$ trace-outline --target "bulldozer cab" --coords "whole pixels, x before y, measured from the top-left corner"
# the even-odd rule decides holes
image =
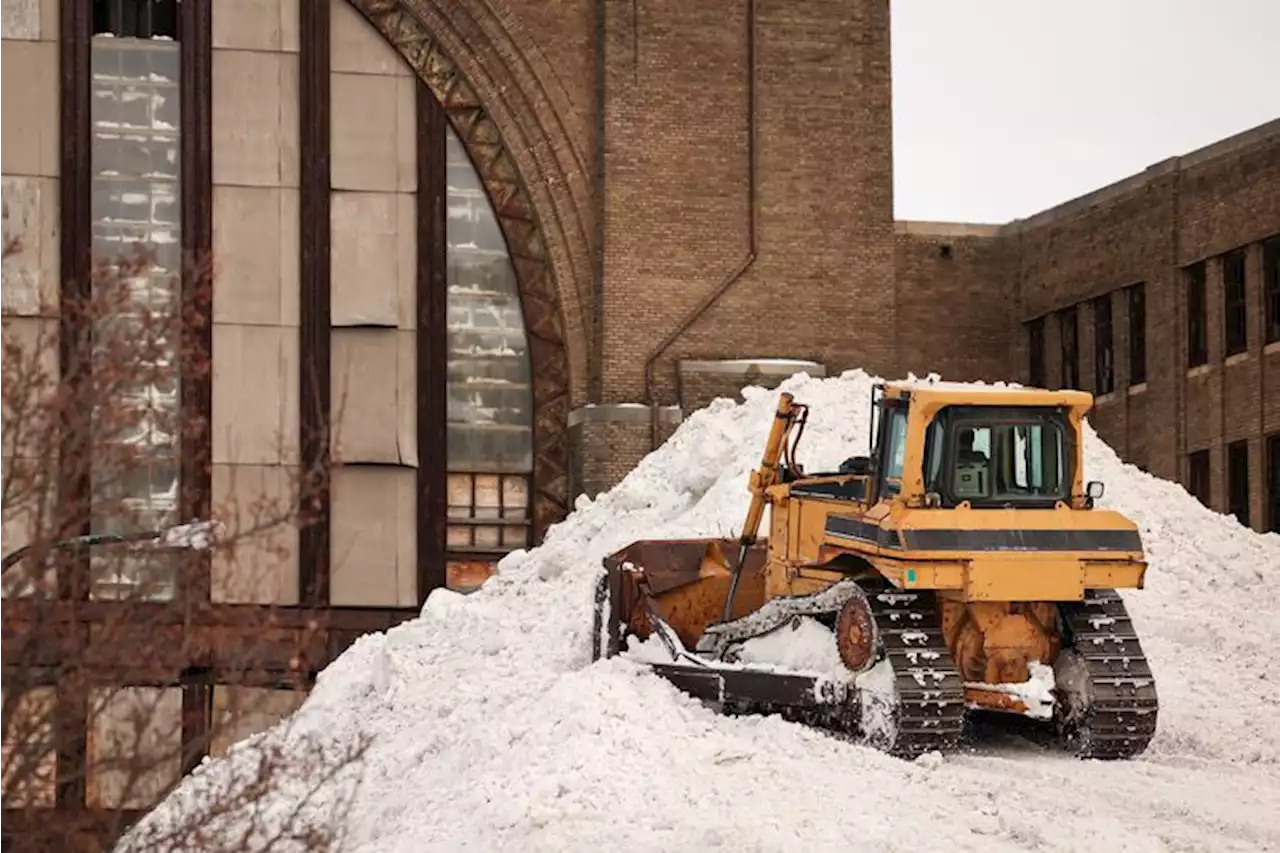
[[[1081,423],[1092,402],[1087,393],[1071,392],[902,383],[877,385],[873,390],[871,428],[873,443],[869,456],[853,457],[842,465],[839,473],[866,476],[867,504],[897,500],[910,507],[947,508],[1052,509],[1062,504],[1084,508],[1102,493],[1101,483],[1081,487]]]

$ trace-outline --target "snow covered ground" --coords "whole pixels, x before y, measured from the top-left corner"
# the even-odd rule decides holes
[[[775,718],[720,718],[626,659],[591,662],[592,591],[604,556],[639,538],[734,535],[746,510],[746,476],[758,460],[778,392],[748,388],[743,405],[721,400],[694,414],[620,485],[594,502],[584,499],[538,550],[510,555],[485,588],[467,598],[441,591],[428,600],[421,618],[359,641],[327,669],[295,717],[197,770],[141,828],[161,826],[252,759],[260,745],[313,736],[338,747],[371,736],[368,760],[338,777],[307,808],[323,823],[346,796],[355,797],[343,849],[354,851],[644,851],[944,850],[1247,851],[1280,849],[1280,621],[1280,536],[1260,536],[1203,507],[1181,488],[1126,466],[1091,432],[1086,447],[1086,477],[1107,482],[1103,504],[1119,508],[1140,524],[1151,563],[1147,590],[1124,593],[1156,674],[1161,704],[1159,730],[1146,755],[1126,763],[1081,762],[1013,736],[993,735],[972,752],[907,762]],[[850,455],[865,452],[871,378],[857,371],[832,379],[791,378],[782,386],[812,407],[800,460],[812,468],[833,468]],[[294,808],[297,789],[284,785],[268,802],[270,820]]]

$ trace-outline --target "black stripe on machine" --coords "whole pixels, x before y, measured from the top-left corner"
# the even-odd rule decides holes
[[[896,532],[847,517],[829,516],[824,530],[829,534],[873,544],[883,548],[902,548],[915,551],[1064,551],[1087,552],[1142,551],[1141,536],[1134,530],[1028,530],[902,529],[900,545]]]
[[[830,515],[827,519],[825,527],[825,533],[865,542],[884,548],[901,548],[901,543],[896,531],[885,529],[873,524],[844,516]]]

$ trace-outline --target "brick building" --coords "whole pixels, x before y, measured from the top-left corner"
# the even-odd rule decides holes
[[[228,499],[278,491],[297,465],[331,468],[333,486],[317,522],[282,538],[284,557],[252,575],[215,559],[194,577],[161,578],[152,604],[179,636],[261,636],[268,607],[280,642],[234,679],[217,657],[174,657],[170,677],[141,676],[121,659],[100,667],[118,681],[162,696],[176,719],[174,774],[227,745],[208,734],[219,708],[251,694],[284,714],[321,666],[359,635],[413,616],[432,588],[473,584],[504,552],[538,541],[578,495],[613,485],[689,411],[752,381],[774,382],[798,368],[833,375],[856,365],[888,375],[935,370],[956,379],[1031,379],[1103,390],[1094,424],[1128,459],[1191,484],[1214,507],[1247,511],[1255,528],[1274,524],[1280,411],[1276,237],[1280,232],[1280,124],[1270,124],[1036,216],[1002,226],[893,222],[888,1],[479,0],[9,0],[4,3],[4,230],[24,245],[4,266],[5,339],[26,339],[80,291],[91,265],[136,240],[156,251],[163,270],[209,255],[216,265],[211,305],[188,332],[212,350],[212,376],[173,376],[184,413],[210,427],[155,450],[160,460],[133,496],[156,523],[201,516]],[[65,815],[147,805],[116,802],[95,776],[85,697],[55,677],[39,688],[61,719],[49,751],[63,780],[47,797]],[[100,618],[74,604],[110,597],[84,558],[57,591],[70,621]],[[6,668],[34,632],[29,603],[6,592]],[[6,809],[5,830],[43,822]],[[23,537],[6,519],[6,553]],[[1062,329],[1075,331],[1066,373]],[[1133,353],[1143,354],[1143,383],[1134,380]]]
[[[935,370],[964,379],[1008,378],[1053,387],[1072,387],[1092,391],[1098,401],[1090,419],[1099,434],[1128,461],[1162,477],[1182,482],[1206,504],[1260,530],[1280,530],[1280,121],[1273,122],[1157,164],[1142,173],[1025,219],[999,226],[923,223],[897,223],[897,281],[900,324],[913,316],[937,333],[900,346],[900,369]],[[991,346],[1003,338],[1009,349]]]

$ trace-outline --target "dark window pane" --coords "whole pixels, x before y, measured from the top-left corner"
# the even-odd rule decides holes
[[[1205,263],[1201,261],[1188,268],[1186,273],[1187,303],[1188,367],[1194,367],[1207,363],[1206,308],[1206,296]]]
[[[1270,238],[1263,243],[1263,283],[1265,310],[1265,343],[1280,341],[1280,234]]]
[[[1146,323],[1145,300],[1145,285],[1141,283],[1129,287],[1128,292],[1129,320],[1129,381],[1132,386],[1146,382],[1146,356],[1145,337]]]
[[[1029,365],[1029,384],[1038,387],[1042,387],[1046,384],[1045,367],[1044,317],[1038,317],[1027,323],[1028,335]]]
[[[1061,368],[1060,387],[1066,389],[1076,389],[1080,388],[1079,372],[1077,310],[1073,307],[1061,310],[1058,315],[1060,334]]]
[[[1188,483],[1189,491],[1206,507],[1210,505],[1211,497],[1210,472],[1210,458],[1208,450],[1200,450],[1190,454],[1188,458]]]
[[[1238,249],[1223,255],[1224,339],[1226,356],[1244,352],[1247,347],[1247,313],[1245,275],[1245,249]]]
[[[1235,516],[1240,523],[1246,526],[1250,525],[1249,506],[1249,469],[1247,441],[1242,440],[1228,444],[1228,513]]]
[[[1093,300],[1093,311],[1095,327],[1094,345],[1095,367],[1094,385],[1096,394],[1101,395],[1111,393],[1114,389],[1114,361],[1112,315],[1111,298],[1109,294]]]
[[[1280,532],[1280,432],[1267,438],[1267,477],[1266,481],[1267,495],[1267,501],[1269,508],[1269,520],[1268,529],[1272,532]]]

